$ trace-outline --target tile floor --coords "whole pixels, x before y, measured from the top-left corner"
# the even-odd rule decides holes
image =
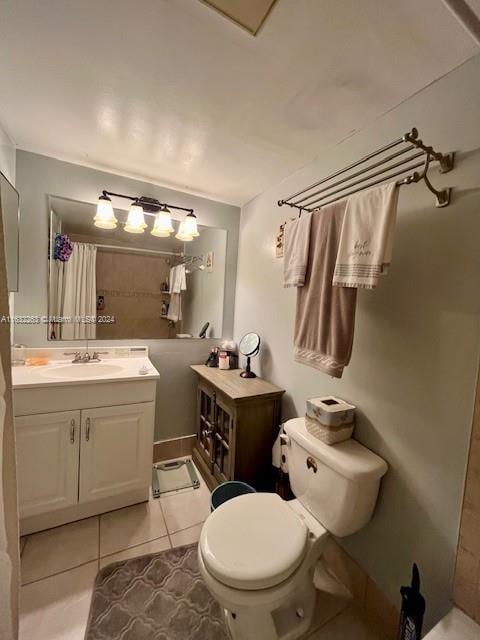
[[[352,607],[346,609],[313,634],[307,636],[306,640],[380,640],[368,627],[359,613]]]
[[[89,609],[91,593],[95,577],[99,569],[112,562],[195,542],[199,537],[202,524],[210,512],[210,492],[202,480],[198,490],[189,489],[167,494],[159,499],[152,499],[147,503],[136,505],[24,537],[21,541],[21,563],[22,583],[20,599],[20,640],[83,640]]]
[[[83,640],[85,631],[94,579],[99,569],[112,562],[198,541],[202,525],[210,511],[209,502],[210,492],[202,480],[198,490],[189,489],[171,493],[144,504],[136,505],[24,537],[21,541],[22,586],[20,600],[20,640]],[[351,609],[346,609],[322,627],[321,631],[309,636],[309,640],[377,640],[368,630],[359,616]]]

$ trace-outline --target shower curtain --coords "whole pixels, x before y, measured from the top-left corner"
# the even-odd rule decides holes
[[[65,340],[72,339],[96,339],[96,326],[94,321],[96,317],[96,260],[97,246],[89,244],[74,242],[72,254],[67,262],[54,261],[53,270],[54,283],[51,289],[51,308],[55,310],[54,315],[71,318],[80,317],[78,322],[63,322],[56,330],[56,338]]]
[[[2,609],[0,617],[0,638],[13,640],[14,635],[13,631],[12,608],[11,590],[12,572],[12,563],[8,551],[7,535],[5,524],[5,505],[3,492],[2,471],[4,431],[6,414],[6,407],[5,398],[6,386],[4,377],[2,360],[0,358],[0,469],[0,577],[0,601]]]

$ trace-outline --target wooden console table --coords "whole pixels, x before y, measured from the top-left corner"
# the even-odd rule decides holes
[[[284,390],[260,378],[246,379],[240,377],[240,369],[232,370],[222,370],[201,365],[190,365],[197,375],[197,437],[193,451],[193,459],[211,490],[224,481],[233,480],[244,481],[258,489],[272,489],[272,468],[271,464],[272,448],[278,429],[281,413],[281,400]]]

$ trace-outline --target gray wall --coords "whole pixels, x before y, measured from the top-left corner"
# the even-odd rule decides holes
[[[237,207],[104,172],[19,150],[17,154],[17,188],[20,194],[21,211],[19,292],[15,296],[15,314],[20,315],[47,315],[48,194],[94,203],[103,189],[121,193],[145,195],[181,206],[194,208],[200,224],[227,229],[226,281],[224,303],[224,337],[232,337],[238,243],[239,211]],[[162,377],[157,386],[156,440],[194,433],[194,401],[192,381],[188,365],[205,360],[211,345],[210,341],[179,341],[175,340],[141,341],[124,340],[129,344],[149,344],[152,360]],[[47,346],[47,326],[34,324],[15,326],[15,341],[31,346]],[[101,341],[93,341],[97,347]]]
[[[287,390],[284,405],[284,419],[305,413],[305,399],[331,392],[359,406],[356,437],[387,460],[390,465],[374,519],[363,531],[341,542],[395,603],[399,604],[398,588],[409,580],[411,563],[415,560],[420,566],[427,603],[427,625],[440,617],[451,606],[451,590],[479,351],[480,317],[480,61],[477,57],[399,106],[366,129],[328,151],[316,161],[254,199],[242,209],[235,321],[236,340],[247,331],[257,331],[264,340],[260,356],[253,361],[258,372]],[[458,150],[456,170],[444,176],[431,172],[434,183],[456,186],[452,205],[444,209],[435,209],[433,197],[423,184],[402,187],[392,269],[375,292],[359,290],[354,348],[351,363],[339,381],[293,361],[292,346],[296,290],[282,288],[282,261],[274,258],[274,240],[279,224],[292,214],[291,209],[277,207],[276,202],[417,126],[425,141],[443,151]]]

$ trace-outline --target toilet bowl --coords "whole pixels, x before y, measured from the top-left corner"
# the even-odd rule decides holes
[[[309,434],[302,417],[285,423],[290,481],[296,499],[287,502],[274,493],[259,493],[243,495],[224,503],[208,517],[202,529],[198,550],[199,567],[208,589],[225,611],[226,620],[234,640],[295,640],[308,631],[312,620],[316,599],[314,575],[330,532],[337,536],[350,535],[365,525],[371,517],[377,496],[381,477],[386,473],[387,465],[381,458],[353,440],[333,446],[326,445]]]

